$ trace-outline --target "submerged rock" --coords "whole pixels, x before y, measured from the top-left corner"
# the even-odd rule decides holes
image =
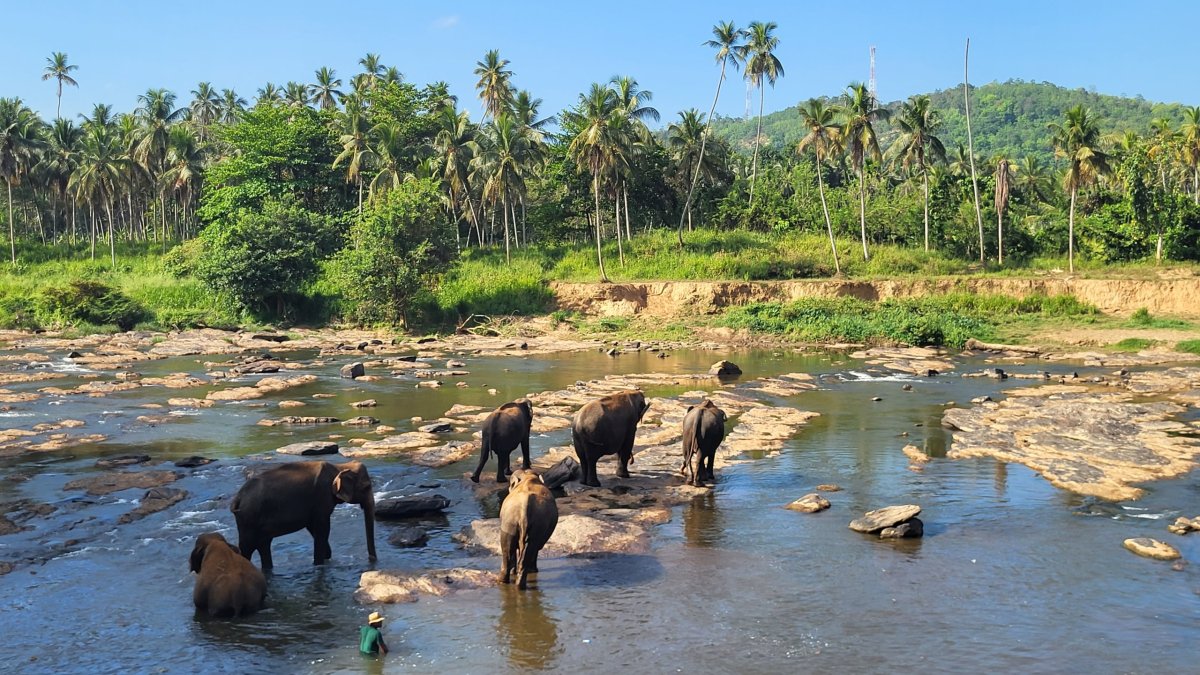
[[[923,521],[916,516],[903,522],[891,527],[886,527],[879,531],[879,536],[882,539],[919,538],[923,536]]]
[[[1159,560],[1174,560],[1180,558],[1181,554],[1177,549],[1170,545],[1152,538],[1140,537],[1127,539],[1124,542],[1124,547],[1138,555]]]
[[[148,490],[142,498],[138,507],[128,513],[122,515],[118,520],[118,524],[126,524],[140,519],[146,516],[163,510],[181,501],[189,495],[186,491],[178,488],[158,487]]]
[[[307,456],[337,454],[339,451],[339,446],[336,442],[320,441],[311,441],[294,443],[277,448],[275,452],[281,454]]]
[[[417,429],[421,432],[428,433],[447,433],[453,431],[453,426],[448,422],[440,421],[421,426]]]
[[[124,454],[100,459],[95,462],[95,466],[101,468],[114,468],[122,466],[127,466],[145,463],[151,461],[151,456],[144,454]]]
[[[424,546],[428,541],[429,537],[428,533],[425,529],[413,526],[403,526],[395,528],[389,535],[388,538],[389,543],[400,548],[410,548]]]
[[[194,468],[209,464],[218,460],[207,458],[200,456],[191,456],[174,462],[175,467],[188,468]]]
[[[376,520],[392,520],[409,518],[428,515],[444,511],[451,503],[450,499],[440,494],[432,494],[428,495],[416,495],[385,499],[376,503]]]

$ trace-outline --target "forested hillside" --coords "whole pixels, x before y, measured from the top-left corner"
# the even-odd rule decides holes
[[[1053,149],[1047,125],[1061,120],[1066,110],[1076,105],[1083,105],[1098,117],[1103,135],[1131,130],[1143,135],[1150,130],[1153,119],[1168,118],[1174,128],[1183,120],[1183,106],[1177,103],[1167,104],[1061,87],[1053,84],[1011,80],[1003,83],[995,82],[972,88],[972,124],[977,156],[986,158],[999,154],[1016,158],[1033,155],[1046,162],[1052,157]],[[932,107],[940,113],[943,123],[940,136],[950,153],[958,143],[966,144],[966,130],[961,86],[929,93]],[[806,132],[794,105],[763,117],[763,133],[774,147],[794,147]],[[747,120],[717,117],[716,128],[717,133],[739,146],[752,146],[755,123],[753,116]],[[887,146],[896,134],[895,130],[884,125],[879,131],[882,146]],[[900,100],[885,105],[893,114],[900,108]]]

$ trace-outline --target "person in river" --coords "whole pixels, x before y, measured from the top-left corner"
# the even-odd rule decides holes
[[[383,616],[377,612],[372,612],[368,619],[367,626],[360,626],[360,652],[367,655],[387,654],[389,650],[382,636],[381,630],[384,620]]]

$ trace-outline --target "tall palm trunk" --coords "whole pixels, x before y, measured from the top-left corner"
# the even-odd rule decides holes
[[[96,231],[95,208],[95,204],[90,198],[88,202],[89,208],[90,240],[90,257],[93,262],[95,260],[96,242]]]
[[[15,245],[15,235],[14,218],[12,202],[12,184],[10,180],[6,180],[8,203],[8,218],[9,234],[11,257],[11,262],[16,264]]]
[[[510,251],[509,222],[509,213],[506,195],[501,201],[501,205],[503,210],[503,217],[504,235],[506,259],[506,263],[511,262]]]
[[[864,261],[868,261],[869,257],[866,234],[865,221],[865,188],[864,171],[862,166],[858,169],[860,193],[860,217],[861,237],[864,259]]]
[[[968,141],[968,145],[972,183],[979,236],[980,254],[980,263],[985,261],[984,252],[983,229],[979,193],[973,150],[973,140],[970,121],[969,90],[967,71],[969,48],[969,37],[966,42],[966,48],[964,54],[964,102]]]
[[[840,264],[827,205],[823,185],[823,178],[820,163],[818,160],[817,168],[819,191],[822,207],[825,219],[833,257],[835,264],[835,272],[840,275]]]
[[[361,219],[363,210],[363,183],[361,173],[360,173],[357,180],[358,184],[358,214]]]
[[[622,234],[620,220],[620,199],[616,194],[614,197],[614,205],[616,220],[616,238],[618,247],[619,259],[619,265],[623,268],[625,263],[624,262],[622,239]]]
[[[1003,266],[1003,209],[998,208],[997,211],[998,222],[997,227],[998,240],[997,242],[998,264]]]
[[[1069,213],[1069,234],[1068,238],[1069,256],[1069,272],[1073,274],[1074,270],[1073,263],[1074,245],[1074,220],[1076,201],[1077,188],[1072,187],[1071,193]]]
[[[61,105],[62,83],[62,78],[58,79],[57,92],[57,97],[56,118],[61,120]]]
[[[624,211],[625,215],[626,237],[628,241],[632,239],[630,220],[630,214],[628,202],[628,191],[627,186],[623,186]]]
[[[760,90],[760,107],[758,115],[754,150],[752,164],[752,176],[749,202],[749,206],[753,206],[757,169],[757,161],[761,137],[761,127],[765,94],[765,90],[760,82],[759,86]]]
[[[716,92],[707,117],[705,127],[701,137],[701,144],[695,170],[694,169],[677,233],[679,246],[682,251],[684,243],[682,236],[684,217],[688,217],[689,231],[693,230],[691,224],[691,207],[694,191],[697,185],[700,172],[703,162],[707,139],[711,126],[712,117],[718,102],[723,82],[725,78],[726,60],[722,59],[720,75]]]
[[[927,254],[930,250],[929,243],[929,189],[927,169],[922,159],[922,171],[924,195],[924,249]]]
[[[106,202],[109,219],[108,225],[111,261],[112,267],[116,269],[115,252],[115,238],[112,202],[109,198]]]
[[[1197,164],[1196,168],[1194,168],[1193,182],[1194,186],[1194,190],[1193,194],[1194,198],[1194,205],[1200,205],[1200,164]]]
[[[601,226],[601,213],[599,199],[599,176],[597,172],[593,180],[593,186],[596,218],[595,231],[596,243],[599,269],[602,282],[608,282],[609,280],[606,274],[602,255],[601,244],[602,233]]]

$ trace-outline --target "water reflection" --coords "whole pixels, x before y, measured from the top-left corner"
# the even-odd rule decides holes
[[[558,644],[558,631],[556,622],[544,604],[542,591],[535,589],[520,591],[513,584],[500,587],[502,610],[496,625],[497,638],[501,645],[507,646],[507,652],[511,665],[517,670],[534,669],[541,670],[552,666],[559,653]]]
[[[685,538],[690,546],[705,547],[715,547],[724,543],[726,526],[721,511],[717,507],[715,491],[710,490],[704,494],[695,496],[683,512],[683,529]]]

